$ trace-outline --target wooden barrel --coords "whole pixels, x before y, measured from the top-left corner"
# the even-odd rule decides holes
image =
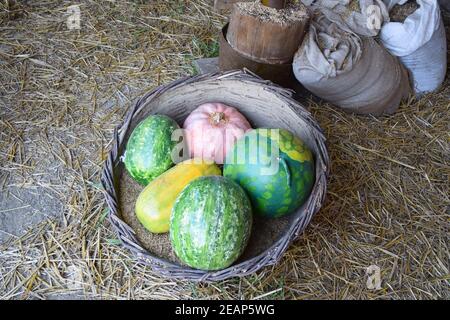
[[[292,89],[297,93],[304,93],[305,89],[301,85],[296,79],[294,75],[291,63],[279,64],[269,64],[255,61],[244,56],[232,48],[226,39],[228,25],[224,25],[226,26],[220,31],[219,38],[220,43],[219,64],[220,71],[227,71],[245,68],[264,79],[269,80],[283,87]]]
[[[300,3],[294,7],[288,6],[284,9],[278,9],[265,6],[258,2],[241,2],[234,5],[231,13],[229,26],[227,34],[227,39],[230,45],[238,52],[242,55],[252,60],[263,63],[274,64],[283,64],[292,62],[294,56],[303,40],[309,21],[309,17],[306,7]]]

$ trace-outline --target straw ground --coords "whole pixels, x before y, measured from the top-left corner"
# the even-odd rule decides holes
[[[419,299],[450,298],[449,269],[450,84],[448,79],[442,89],[419,100],[411,99],[403,104],[396,115],[377,119],[346,114],[326,104],[309,101],[307,105],[324,129],[333,163],[327,202],[303,235],[292,245],[280,263],[251,276],[208,285],[162,279],[146,267],[137,263],[131,255],[120,247],[105,216],[107,212],[99,182],[99,173],[108,150],[113,130],[136,98],[155,86],[192,73],[191,60],[217,54],[216,34],[227,18],[212,11],[212,1],[195,0],[191,1],[10,1],[2,0],[0,11],[0,177],[1,197],[0,215],[3,227],[10,221],[29,222],[27,217],[38,217],[25,233],[3,229],[0,251],[0,297],[4,299],[78,298],[83,299],[172,299],[185,298],[312,299],[389,299],[396,298]],[[67,6],[80,4],[81,27],[78,31],[67,28]],[[368,289],[366,270],[372,265],[380,267],[381,290]]]

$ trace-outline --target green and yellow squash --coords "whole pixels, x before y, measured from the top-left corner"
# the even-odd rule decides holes
[[[313,154],[306,144],[300,139],[285,129],[257,129],[249,132],[234,145],[234,149],[227,155],[227,160],[223,170],[223,175],[237,182],[245,189],[251,200],[255,213],[268,217],[281,217],[296,211],[308,198],[315,183],[315,168]]]
[[[169,231],[170,218],[172,209],[176,199],[183,189],[192,181],[200,177],[214,175],[221,175],[220,169],[214,164],[208,164],[197,159],[185,161],[170,169],[155,179],[142,191],[137,200],[135,210],[138,219],[145,228],[153,233],[165,233]]]

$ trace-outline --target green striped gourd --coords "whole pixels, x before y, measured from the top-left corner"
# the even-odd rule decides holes
[[[138,182],[143,185],[146,185],[174,165],[172,158],[172,151],[178,142],[172,140],[172,135],[174,131],[180,128],[174,120],[164,115],[151,115],[145,119],[134,129],[127,143],[125,157],[125,166],[130,175]]]
[[[176,254],[184,263],[193,268],[204,270],[218,270],[226,268],[233,264],[243,252],[250,237],[252,222],[251,204],[243,189],[232,180],[217,176],[210,176],[196,179],[185,188],[177,199],[172,212],[170,227],[170,237],[173,248]]]

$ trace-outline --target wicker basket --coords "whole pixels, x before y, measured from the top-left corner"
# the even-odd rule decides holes
[[[164,276],[195,281],[218,281],[233,277],[250,275],[263,267],[277,263],[290,244],[306,227],[315,213],[319,210],[324,201],[329,170],[329,160],[325,143],[325,139],[319,126],[307,111],[297,102],[291,98],[293,92],[261,79],[247,70],[229,72],[203,75],[182,79],[160,87],[144,95],[129,112],[122,126],[115,131],[113,146],[104,167],[102,178],[107,203],[109,207],[109,218],[122,244],[127,248],[142,262],[151,266],[153,270]],[[134,203],[139,193],[143,188],[133,181],[126,172],[120,159],[128,138],[136,125],[149,114],[165,114],[173,118],[181,124],[190,112],[200,104],[212,101],[222,102],[236,107],[247,117],[254,127],[286,128],[302,138],[314,153],[316,166],[316,181],[312,192],[306,203],[292,215],[279,219],[267,219],[255,217],[251,239],[242,257],[233,266],[220,271],[208,272],[189,268],[180,263],[174,255],[167,235],[154,235],[144,231],[134,217]]]

